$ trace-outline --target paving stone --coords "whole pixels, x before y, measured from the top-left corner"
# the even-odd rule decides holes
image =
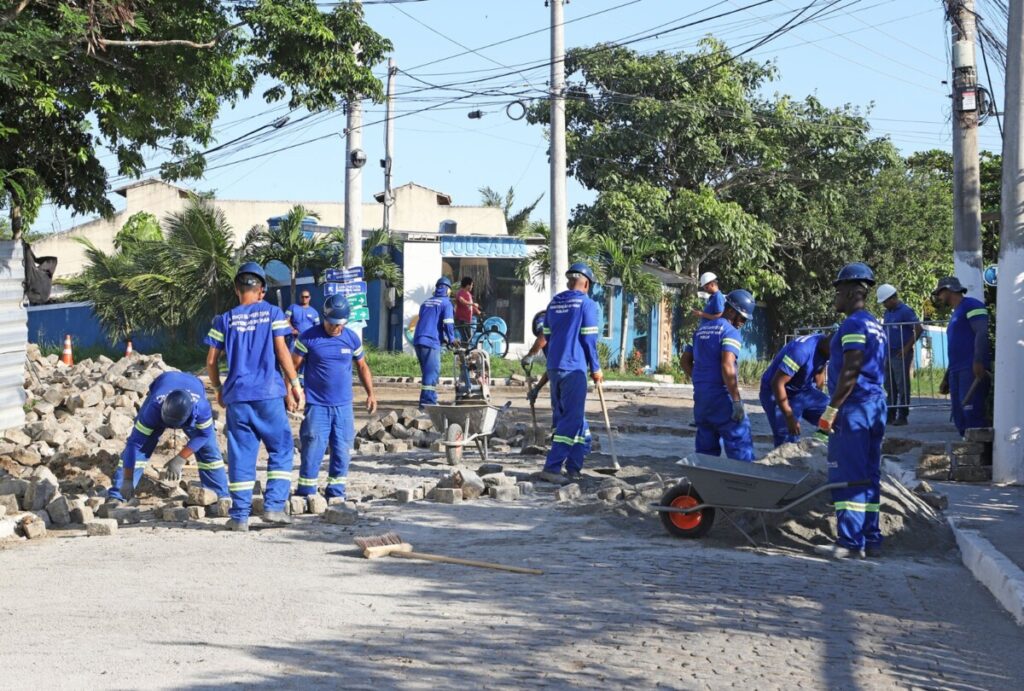
[[[118,521],[112,518],[97,518],[85,524],[86,531],[88,536],[111,536],[117,533],[118,527]]]
[[[965,455],[955,456],[956,465],[959,467],[989,465],[985,456],[981,454],[967,454]]]
[[[989,482],[992,478],[992,466],[960,466],[955,469],[953,480],[961,482]]]
[[[189,518],[189,507],[163,507],[161,514],[162,521],[175,522],[186,522]]]
[[[534,493],[534,483],[527,481],[521,481],[516,484],[516,486],[519,490],[520,495],[529,495]]]
[[[319,494],[314,494],[306,497],[306,509],[309,514],[318,515],[322,514],[327,510],[328,506],[326,498]]]
[[[186,503],[192,506],[209,506],[217,502],[217,495],[212,489],[205,488],[199,483],[193,483],[189,485]]]
[[[479,466],[476,472],[482,477],[503,472],[504,468],[503,464],[493,463],[486,463]]]
[[[228,517],[232,502],[230,498],[223,498],[210,505],[205,507],[206,511],[206,516],[212,518],[224,518]]]
[[[43,519],[35,515],[30,515],[22,518],[19,524],[21,534],[28,539],[39,539],[46,536],[46,527]]]
[[[424,497],[428,497],[434,489],[438,486],[439,482],[438,480],[430,480],[423,482],[420,486]]]
[[[462,490],[462,499],[467,500],[471,500],[479,498],[486,490],[486,485],[480,476],[474,471],[466,469],[462,469],[457,471],[453,474],[454,486]]]
[[[0,506],[3,506],[5,510],[8,514],[12,514],[17,513],[20,509],[17,496],[13,494],[0,494]]]
[[[438,503],[451,504],[461,503],[463,498],[462,489],[456,488],[443,488],[437,487],[430,492],[430,499]]]
[[[579,498],[583,495],[580,486],[576,482],[568,485],[563,486],[556,490],[555,495],[557,501],[564,502],[574,500]]]
[[[30,478],[30,483],[22,500],[22,505],[25,511],[34,511],[43,509],[59,493],[57,477],[48,469],[44,466],[34,469]]]
[[[252,500],[251,509],[251,515],[259,515],[263,513],[264,509],[264,498],[261,494],[261,496],[253,496]]]
[[[966,442],[985,443],[992,443],[994,440],[994,432],[993,428],[969,428],[965,430],[964,438]]]
[[[390,411],[379,420],[379,423],[386,428],[390,428],[394,425],[399,422],[399,413],[396,411]]]
[[[13,495],[17,498],[23,497],[29,485],[28,481],[23,479],[9,478],[0,479],[0,495]]]
[[[392,437],[399,440],[409,440],[412,436],[412,431],[400,423],[397,422],[390,427],[389,431]]]
[[[205,518],[205,507],[195,505],[186,506],[188,520],[200,520]]]
[[[124,525],[137,524],[141,522],[141,511],[135,507],[120,507],[108,511],[108,518],[114,520],[120,525]]]
[[[96,496],[90,497],[86,500],[86,505],[95,512],[104,504],[105,500],[103,497]]]
[[[386,430],[379,420],[372,420],[365,426],[365,437],[369,439],[376,439],[378,435],[382,434],[386,435]]]
[[[343,505],[333,505],[328,507],[323,516],[328,523],[336,525],[352,525],[356,523],[358,519],[358,512],[355,510]]]
[[[420,417],[406,423],[406,426],[415,429],[423,431],[429,431],[433,429],[433,422],[427,417]]]
[[[408,441],[396,440],[392,440],[384,443],[384,448],[387,453],[403,453],[408,452],[412,449],[412,445]]]
[[[487,487],[498,486],[513,486],[517,484],[516,478],[512,476],[506,475],[502,472],[485,475],[481,478]]]
[[[62,495],[58,495],[46,506],[46,510],[54,526],[61,527],[69,525],[72,522],[70,506],[66,497]]]
[[[306,497],[302,496],[290,496],[288,503],[288,507],[290,515],[300,515],[306,512],[307,503],[306,502]]]
[[[488,493],[491,498],[501,502],[507,502],[517,500],[520,495],[519,489],[516,485],[509,486],[492,486],[488,488]]]
[[[607,487],[599,489],[597,492],[597,497],[603,501],[611,502],[619,500],[623,495],[622,487],[614,486],[612,487]]]
[[[87,505],[83,505],[83,506],[72,508],[70,514],[71,522],[75,524],[84,524],[94,519],[94,511]]]
[[[395,499],[400,504],[404,504],[409,503],[415,500],[415,488],[403,488],[395,490]]]

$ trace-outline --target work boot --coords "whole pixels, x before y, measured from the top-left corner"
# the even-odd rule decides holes
[[[557,473],[542,470],[535,475],[537,479],[556,485],[564,485],[569,483],[568,479],[562,475]]]
[[[567,472],[565,478],[570,482],[578,482],[583,480],[583,475],[579,472],[575,472],[569,471],[571,472]]]
[[[224,525],[225,529],[229,531],[240,532],[248,532],[249,528],[248,521],[231,518]]]
[[[834,543],[829,545],[817,545],[813,548],[816,554],[838,560],[854,558],[859,558],[863,559],[865,555],[862,550],[853,550]]]
[[[863,553],[865,558],[869,558],[876,559],[882,557],[882,549],[880,545],[867,545]]]
[[[891,422],[892,426],[905,426],[908,424],[908,420],[905,418],[898,418]]]
[[[264,522],[274,525],[291,525],[292,521],[291,517],[287,515],[284,511],[265,511],[262,516]]]

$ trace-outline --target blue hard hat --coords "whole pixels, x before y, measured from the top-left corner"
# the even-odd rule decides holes
[[[566,278],[571,277],[575,274],[581,275],[588,279],[589,283],[594,286],[595,282],[595,278],[592,270],[585,262],[576,262],[571,265],[566,274]]]
[[[250,274],[256,276],[265,287],[267,282],[265,271],[262,266],[255,262],[246,262],[241,265],[235,275],[235,280],[237,281],[239,277],[245,274]],[[250,285],[256,285],[253,283],[247,283]]]
[[[161,405],[161,418],[165,426],[169,428],[180,428],[186,424],[192,415],[194,403],[191,393],[185,390],[175,390],[166,395]]]
[[[442,285],[447,287],[451,290],[452,284],[451,280],[447,277],[443,275],[435,284],[435,288],[441,287]]]
[[[330,296],[326,299],[322,310],[325,322],[335,325],[342,325],[346,324],[350,316],[351,309],[347,297],[337,294]]]
[[[872,286],[876,283],[872,268],[861,262],[854,262],[844,266],[839,272],[836,279],[833,283],[834,287],[846,282],[859,282]]]
[[[540,311],[533,317],[532,324],[532,332],[535,337],[539,337],[543,332],[546,315],[546,311]]]
[[[750,292],[742,289],[738,289],[732,291],[726,295],[725,300],[727,305],[733,308],[739,315],[748,320],[751,319],[755,306],[755,302],[753,297]]]

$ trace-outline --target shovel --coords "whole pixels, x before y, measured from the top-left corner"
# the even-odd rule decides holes
[[[615,448],[615,444],[607,408],[603,392],[602,384],[599,381],[596,385],[601,405],[610,447],[613,463],[613,467],[609,468],[594,468],[594,472],[605,475],[615,475],[622,469],[617,459],[617,454]]]

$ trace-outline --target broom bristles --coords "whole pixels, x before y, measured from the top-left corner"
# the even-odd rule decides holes
[[[375,547],[399,544],[403,542],[399,535],[393,532],[389,532],[381,535],[369,536],[359,536],[354,538],[355,545],[364,550],[371,547]]]

